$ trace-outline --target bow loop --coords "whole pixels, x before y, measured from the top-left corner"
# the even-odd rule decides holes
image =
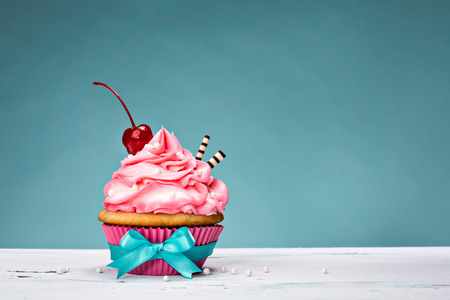
[[[190,232],[187,227],[182,227],[176,231],[169,239],[164,242],[164,250],[173,253],[185,252],[193,247],[195,243],[195,239],[194,238]]]
[[[131,230],[127,232],[127,234],[122,237],[120,241],[120,245],[126,250],[131,251],[145,244],[151,245],[151,243],[144,237],[138,232],[134,230]]]

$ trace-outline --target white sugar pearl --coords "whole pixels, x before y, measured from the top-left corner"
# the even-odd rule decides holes
[[[97,267],[96,270],[96,272],[100,274],[101,273],[103,273],[103,271],[101,267]]]
[[[153,144],[153,148],[156,149],[160,147],[161,146],[160,143],[156,142],[157,143]]]
[[[64,272],[63,268],[59,267],[58,267],[56,271],[56,272],[58,275],[62,275]]]
[[[323,268],[322,271],[323,274],[327,274],[328,272],[327,268]]]
[[[115,191],[112,189],[111,188],[108,192],[108,196],[110,196],[110,197],[114,195]]]
[[[66,272],[70,272],[71,271],[70,267],[65,267],[64,271]]]
[[[176,191],[171,191],[170,193],[170,197],[171,199],[175,198],[176,193],[174,192]]]
[[[246,272],[246,276],[249,277],[253,276],[252,275],[252,271],[251,270],[247,270]]]
[[[131,154],[129,154],[128,157],[129,158],[133,157],[133,155]]]
[[[269,273],[269,267],[267,266],[265,266],[263,270],[264,272],[265,273]]]
[[[231,269],[231,274],[234,275],[238,274],[237,273],[237,270],[234,268]]]
[[[202,176],[203,173],[202,170],[198,170],[196,171],[198,176]]]
[[[178,153],[177,155],[180,160],[181,160],[185,159],[185,155],[182,153]]]
[[[210,197],[214,199],[216,196],[217,195],[213,192],[211,192],[210,195]]]
[[[221,272],[224,273],[228,270],[227,269],[224,265],[222,268],[221,266]]]
[[[135,183],[132,187],[133,190],[136,191],[138,190],[138,185],[136,184]]]
[[[163,275],[163,280],[164,282],[168,282],[169,280],[169,276],[165,275],[164,277]]]
[[[155,168],[154,173],[157,175],[161,174],[161,170],[160,169],[156,169]]]
[[[204,268],[203,271],[203,275],[210,275],[211,272],[209,268]]]

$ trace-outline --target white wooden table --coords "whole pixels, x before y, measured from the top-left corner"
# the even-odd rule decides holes
[[[178,276],[170,276],[170,282],[164,282],[161,276],[148,276],[126,275],[116,280],[117,270],[105,266],[110,262],[108,250],[62,250],[0,249],[0,299],[163,299],[183,296],[184,299],[245,297],[260,299],[450,299],[450,247],[433,247],[431,248],[310,248],[250,249],[216,249],[204,266],[211,269],[211,275],[207,276],[198,274],[191,280]],[[56,268],[70,266],[71,271],[62,275],[56,274]],[[232,276],[230,269],[237,268],[238,274]],[[222,266],[228,267],[226,274],[219,271]],[[265,265],[271,269],[269,273],[262,272]],[[250,278],[246,276],[246,270],[251,270],[253,274]],[[99,266],[105,272],[98,274],[95,270]],[[322,268],[327,268],[328,274],[322,274]]]

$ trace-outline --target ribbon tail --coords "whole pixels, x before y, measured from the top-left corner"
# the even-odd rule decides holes
[[[165,252],[167,253],[159,253],[160,257],[163,259],[184,277],[190,279],[192,279],[192,273],[201,272],[201,269],[196,266],[192,261],[183,254],[181,253],[169,253]]]
[[[117,280],[119,278],[128,272],[132,270],[146,261],[151,259],[156,253],[150,249],[143,248],[139,249],[139,248],[135,250],[124,255],[107,265],[109,267],[118,268]]]
[[[129,268],[128,268],[124,265],[119,265],[114,263],[116,262],[113,262],[109,264],[106,266],[116,268],[118,269],[118,273],[116,279],[118,279],[122,276],[133,269]]]

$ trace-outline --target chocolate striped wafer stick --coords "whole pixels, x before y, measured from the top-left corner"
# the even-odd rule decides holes
[[[203,139],[199,149],[197,153],[196,158],[198,160],[202,160],[202,158],[205,152],[206,148],[208,145],[210,138],[208,135],[205,135],[205,137]]]
[[[207,162],[211,169],[213,168],[223,160],[226,156],[220,149],[211,159]]]

